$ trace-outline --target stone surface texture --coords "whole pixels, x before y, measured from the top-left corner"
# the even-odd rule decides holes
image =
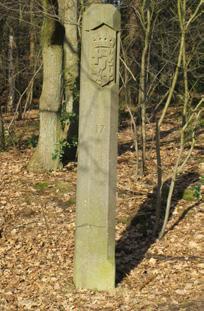
[[[118,79],[120,14],[114,6],[106,4],[96,4],[90,6],[84,14],[82,34],[81,86],[80,101],[80,111],[78,169],[77,194],[77,209],[75,243],[74,276],[74,281],[77,288],[83,288],[101,290],[108,290],[115,287],[115,217],[116,195],[116,171],[117,149],[118,111],[118,94],[119,88]]]

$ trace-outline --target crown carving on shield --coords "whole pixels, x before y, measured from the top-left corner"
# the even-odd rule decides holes
[[[109,35],[107,34],[101,34],[98,36],[93,38],[93,46],[96,48],[102,47],[107,48],[113,48],[115,45],[115,39]]]

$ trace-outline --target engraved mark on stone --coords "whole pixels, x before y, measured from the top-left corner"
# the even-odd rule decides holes
[[[97,124],[99,125],[96,125],[96,133],[100,135],[102,134],[105,128],[105,125],[101,124]]]
[[[91,34],[92,36],[92,50],[90,62],[91,68],[91,72],[93,79],[96,83],[102,87],[115,80],[115,73],[116,51],[116,32],[112,29],[105,25],[103,25],[97,29],[93,30]]]

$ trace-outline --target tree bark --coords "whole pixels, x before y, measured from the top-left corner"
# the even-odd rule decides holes
[[[2,115],[0,110],[0,151],[3,151],[5,148],[5,140],[4,129],[4,125]],[[1,106],[0,108],[1,110]]]
[[[34,0],[30,0],[30,4],[29,9],[30,9],[29,13],[30,17],[30,27],[29,40],[30,52],[29,56],[30,66],[30,72],[33,76],[34,74],[36,69],[35,58],[35,42],[34,23],[34,14],[33,10],[34,4]],[[34,79],[31,82],[27,92],[26,100],[24,108],[24,116],[25,114],[27,109],[31,104],[33,97]]]
[[[39,142],[36,150],[29,164],[29,170],[34,171],[55,170],[61,167],[60,146],[60,142],[62,138],[62,132],[60,118],[60,113],[62,97],[62,68],[63,50],[64,30],[60,23],[55,18],[50,18],[48,13],[51,12],[53,16],[53,2],[55,11],[57,13],[57,1],[43,0],[43,7],[45,12],[41,38],[43,53],[43,86],[40,101],[40,129]]]
[[[74,97],[74,89],[78,75],[78,46],[77,23],[77,0],[63,0],[64,8],[63,21],[65,32],[64,43],[63,47],[64,53],[64,74],[65,102],[66,112],[73,113]]]
[[[9,71],[8,75],[9,87],[9,92],[7,110],[8,112],[12,112],[14,110],[14,106],[15,88],[15,80],[14,73],[15,69],[14,60],[14,47],[15,49],[14,37],[11,30],[11,32],[9,35]]]

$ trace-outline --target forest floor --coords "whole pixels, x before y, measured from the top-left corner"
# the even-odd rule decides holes
[[[84,290],[76,290],[72,281],[73,271],[73,255],[74,247],[76,174],[77,166],[75,162],[70,163],[61,171],[43,174],[34,174],[27,171],[26,167],[34,150],[29,145],[35,138],[36,120],[17,121],[17,132],[21,141],[18,148],[11,148],[6,152],[0,152],[0,311],[22,310],[77,311],[99,310],[106,311],[118,310],[122,311],[185,310],[204,310],[203,284],[204,264],[202,244],[204,236],[203,225],[204,202],[196,200],[193,195],[194,187],[199,183],[198,168],[198,163],[203,161],[203,133],[198,138],[193,154],[184,171],[178,178],[172,204],[171,215],[165,236],[160,240],[152,238],[152,228],[154,220],[156,173],[156,160],[154,138],[154,124],[148,125],[147,166],[146,176],[137,180],[135,175],[136,159],[132,141],[131,129],[125,128],[119,132],[119,140],[116,239],[117,283],[116,289],[109,292],[99,292]],[[166,179],[164,190],[164,204],[168,188],[170,175],[178,154],[179,144],[178,119],[173,109],[168,120],[162,127],[161,153]]]

